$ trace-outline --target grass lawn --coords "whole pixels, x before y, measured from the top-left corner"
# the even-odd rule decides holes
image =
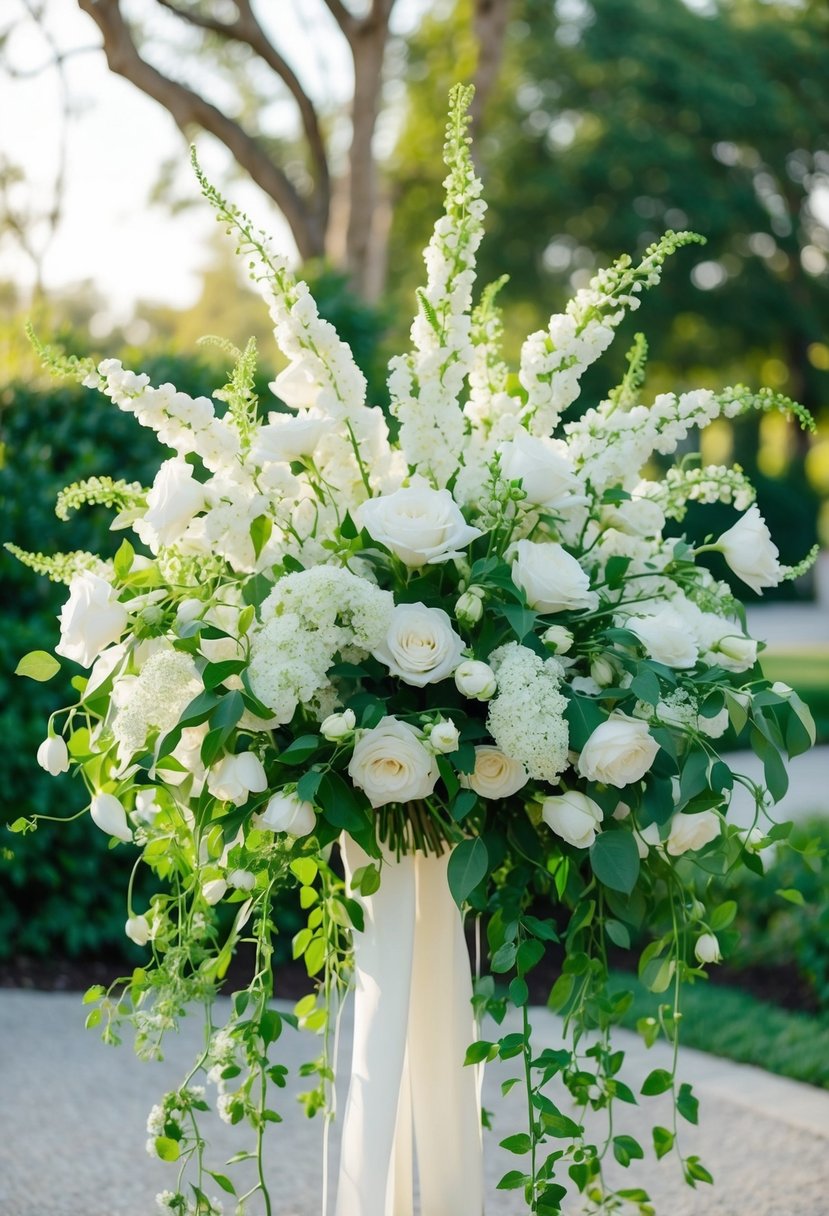
[[[809,647],[770,647],[761,655],[761,662],[765,676],[772,681],[780,680],[794,688],[811,709],[815,719],[819,742],[829,742],[829,646],[817,646]]]
[[[767,1003],[740,990],[700,981],[684,987],[681,998],[682,1018],[681,1042],[685,1045],[739,1062],[752,1064],[774,1073],[829,1089],[829,1019],[789,1011]],[[610,986],[613,991],[633,990],[634,1001],[623,1022],[626,1027],[635,1029],[637,1019],[654,1015],[666,996],[652,994],[633,976],[614,972]]]

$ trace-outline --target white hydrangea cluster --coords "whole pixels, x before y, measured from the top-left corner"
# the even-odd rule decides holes
[[[420,308],[411,330],[413,352],[390,360],[389,386],[392,412],[400,420],[400,445],[410,470],[430,478],[439,487],[445,486],[460,462],[467,428],[459,398],[474,359],[470,314],[476,252],[483,234],[483,218],[486,208],[469,150],[467,105],[470,91],[457,86],[453,93],[444,157],[450,171],[444,183],[446,194],[445,213],[437,222],[424,256],[427,270],[427,287],[418,293]]]
[[[716,739],[722,736],[728,726],[728,713],[726,709],[720,710],[716,715],[709,717],[700,713],[697,700],[688,689],[680,687],[659,701],[656,706],[641,702],[637,702],[634,712],[634,716],[676,729],[696,732],[712,739]]]
[[[118,744],[119,756],[123,762],[143,748],[151,731],[166,732],[176,725],[183,709],[202,691],[202,684],[194,661],[190,655],[165,646],[149,656],[142,666],[138,675],[123,675],[115,681],[111,702],[115,710],[111,725],[112,732]]]
[[[328,710],[332,707],[329,699],[319,702],[320,695],[331,686],[327,674],[337,653],[354,651],[365,654],[376,648],[385,637],[390,624],[394,603],[392,594],[345,569],[331,566],[318,566],[311,569],[289,575],[279,581],[262,605],[260,612],[261,626],[253,635],[249,671],[251,686],[256,696],[273,711],[277,720],[282,723],[290,721],[298,705],[318,702]]]
[[[504,753],[524,766],[529,776],[554,784],[567,766],[569,738],[568,725],[564,716],[567,702],[559,690],[564,674],[561,664],[554,658],[544,659],[518,642],[512,642],[494,651],[489,660],[497,679],[497,694],[489,705],[487,726],[494,740]]]
[[[659,504],[667,517],[679,521],[685,517],[688,501],[709,504],[719,502],[733,505],[739,511],[744,511],[755,501],[756,491],[739,466],[710,466],[672,467],[667,470],[662,481],[642,483],[640,490],[649,500]]]

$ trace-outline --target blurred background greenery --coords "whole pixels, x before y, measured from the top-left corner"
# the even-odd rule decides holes
[[[700,440],[705,462],[738,462],[750,473],[784,561],[796,562],[817,538],[829,543],[829,13],[822,0],[400,0],[347,9],[326,1],[284,41],[262,5],[202,0],[143,4],[140,24],[117,24],[135,9],[126,0],[86,23],[80,35],[114,64],[126,40],[162,81],[151,97],[211,157],[231,194],[247,202],[251,176],[282,212],[324,315],[351,341],[375,402],[385,403],[384,364],[405,338],[422,269],[418,256],[440,207],[442,130],[447,90],[457,78],[477,81],[476,152],[489,206],[481,279],[511,276],[503,292],[508,354],[600,266],[624,251],[636,254],[667,227],[696,229],[709,243],[679,253],[660,287],[624,325],[609,358],[586,378],[582,402],[591,404],[615,381],[634,331],[645,330],[652,350],[646,392],[742,382],[770,386],[804,402],[817,418],[817,434],[806,437],[780,415],[712,425]],[[223,235],[208,241],[196,301],[186,308],[151,300],[133,302],[129,315],[112,317],[96,283],[49,283],[47,250],[60,237],[61,189],[72,172],[71,157],[62,169],[53,206],[21,206],[27,175],[0,147],[0,246],[22,249],[32,273],[0,280],[0,536],[30,549],[115,548],[105,512],[94,509],[60,525],[52,512],[56,492],[65,484],[97,472],[150,482],[158,456],[155,440],[91,392],[45,380],[23,337],[24,318],[74,351],[114,355],[194,394],[223,384],[224,356],[196,344],[202,334],[218,334],[241,345],[252,332],[259,340],[265,382],[277,363],[265,311]],[[0,957],[123,954],[125,858],[84,822],[0,842]],[[5,626],[0,633],[0,733],[5,743],[4,818],[45,811],[67,815],[83,806],[83,792],[69,778],[49,779],[33,761],[49,709],[61,700],[57,685],[20,687],[11,673],[21,653],[54,640],[62,589],[38,579],[2,554]],[[802,922],[796,951],[791,923],[771,925],[758,885],[744,928],[754,966],[760,942],[793,959],[817,1009],[829,1007],[824,917]],[[800,654],[771,656],[769,674],[794,683],[817,711],[825,740],[829,735],[829,654],[825,645]],[[144,185],[161,220],[195,212],[192,181],[166,161]],[[21,30],[34,11],[50,70],[72,91],[60,22],[75,5],[21,6]],[[310,67],[314,52],[344,47],[347,87],[320,93]],[[15,26],[0,37],[0,70],[10,83],[30,73],[15,62]],[[734,520],[729,510],[712,507],[688,524],[714,534]],[[816,591],[808,576],[776,593],[808,602]],[[127,71],[125,89],[148,90]]]

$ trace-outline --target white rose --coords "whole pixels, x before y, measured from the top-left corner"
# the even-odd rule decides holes
[[[322,722],[320,729],[322,737],[331,742],[338,742],[348,737],[354,730],[356,723],[356,717],[354,711],[349,708],[342,712],[329,715]]]
[[[575,642],[572,632],[560,625],[552,625],[542,634],[541,641],[555,653],[561,655],[567,655]]]
[[[141,915],[128,918],[125,924],[125,933],[127,937],[137,945],[142,947],[146,945],[150,938],[151,934],[149,922],[145,916]]]
[[[316,816],[312,803],[300,799],[297,795],[280,793],[273,796],[269,801],[264,811],[256,817],[256,826],[261,829],[265,829],[276,832],[284,832],[296,837],[305,837],[315,830]]]
[[[276,379],[268,385],[276,396],[291,408],[298,409],[314,406],[320,393],[320,386],[302,360],[294,360],[278,374]]]
[[[373,538],[387,547],[409,567],[418,568],[425,564],[445,561],[457,554],[483,533],[468,525],[449,491],[445,489],[438,491],[424,485],[413,485],[390,494],[367,500],[356,510],[357,521]]]
[[[718,665],[727,670],[737,673],[742,673],[753,667],[757,660],[758,648],[758,641],[741,634],[729,634],[718,639],[711,647],[713,656]]]
[[[763,588],[775,586],[781,582],[784,573],[779,562],[779,552],[772,540],[767,526],[756,505],[752,505],[731,528],[721,535],[714,547],[721,552],[730,568],[737,576],[757,593],[761,593]]]
[[[86,571],[73,577],[70,584],[70,593],[59,614],[61,639],[55,649],[57,653],[86,667],[90,666],[101,651],[119,638],[127,623],[128,617],[126,609],[117,599],[110,584],[98,575]]]
[[[529,606],[543,613],[587,608],[594,609],[598,606],[598,595],[590,590],[589,578],[576,559],[555,542],[538,543],[521,539],[514,547],[515,557],[512,566],[513,582],[525,593]]]
[[[729,725],[729,716],[727,708],[723,708],[717,714],[712,717],[707,717],[701,714],[697,719],[697,729],[708,738],[715,739],[721,738],[727,730]]]
[[[470,699],[485,701],[491,699],[497,689],[497,683],[495,673],[489,664],[476,660],[466,660],[457,667],[454,673],[454,678],[457,689],[464,696]]]
[[[472,773],[461,777],[462,782],[480,796],[489,799],[503,799],[512,796],[526,784],[528,776],[523,764],[506,755],[498,746],[482,745],[475,748],[475,767]]]
[[[659,750],[659,746],[650,734],[647,723],[633,719],[619,713],[613,713],[593,731],[580,754],[577,767],[580,774],[588,780],[599,782],[621,788],[639,780],[648,772]]]
[[[390,673],[408,684],[420,687],[446,679],[459,664],[464,645],[463,639],[453,630],[448,614],[441,609],[427,607],[419,603],[397,605],[393,610],[386,638],[370,653],[389,668]]]
[[[572,790],[561,795],[548,797],[542,802],[541,816],[549,828],[568,843],[578,848],[587,848],[593,844],[603,818],[601,808],[586,795],[578,791]]]
[[[604,511],[603,520],[611,527],[626,534],[645,538],[660,536],[665,523],[665,516],[658,504],[646,498],[634,497]]]
[[[453,721],[442,721],[435,724],[429,732],[429,744],[436,753],[445,754],[457,750],[460,738],[460,733]]]
[[[611,660],[604,656],[599,656],[591,662],[590,671],[590,678],[601,688],[612,686],[616,680],[617,676],[616,670]]]
[[[721,830],[721,820],[711,809],[694,814],[679,812],[674,815],[671,822],[670,831],[666,844],[666,851],[673,856],[679,856],[690,850],[699,850],[718,836]]]
[[[250,793],[261,793],[267,788],[267,778],[261,762],[252,752],[244,752],[238,755],[228,755],[208,770],[207,785],[210,793],[219,800],[232,802],[236,805],[241,805],[246,801]]]
[[[630,617],[624,622],[625,626],[639,638],[651,658],[660,663],[673,668],[682,669],[693,667],[698,660],[698,649],[692,633],[683,617],[671,607],[667,607],[654,614]]]
[[[205,507],[205,492],[203,486],[194,479],[192,466],[184,458],[177,457],[166,461],[160,466],[146,500],[147,508],[142,518],[135,522],[135,530],[144,542],[155,552],[161,546],[171,545],[181,537],[196,514]]]
[[[473,625],[481,620],[484,612],[482,594],[477,588],[470,588],[459,597],[455,605],[455,616],[458,621],[468,626]]]
[[[258,465],[266,463],[288,463],[313,453],[323,435],[332,425],[331,420],[305,412],[295,417],[274,412],[269,414],[269,423],[258,429],[250,453],[250,459]]]
[[[366,793],[372,806],[376,808],[391,803],[401,803],[428,797],[433,792],[438,776],[438,770],[434,757],[423,745],[413,727],[391,716],[385,718],[373,729],[366,732],[356,744],[348,769],[352,782]]]
[[[92,797],[90,810],[93,821],[102,831],[123,841],[130,841],[134,838],[127,821],[125,808],[118,798],[113,795],[105,793],[98,793]]]
[[[509,481],[520,480],[528,503],[553,509],[584,502],[584,488],[574,471],[566,444],[560,440],[532,437],[522,426],[511,441],[502,446],[500,468],[503,477]]]
[[[40,745],[36,754],[37,763],[52,776],[56,776],[69,770],[69,756],[66,744],[62,736],[49,735]]]
[[[705,933],[699,936],[695,944],[694,951],[696,957],[699,962],[703,964],[714,964],[721,961],[721,954],[717,937],[711,933]]]

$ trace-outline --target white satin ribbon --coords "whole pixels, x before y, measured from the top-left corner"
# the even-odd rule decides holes
[[[385,859],[379,891],[360,900],[365,914],[365,932],[355,932],[355,1002],[352,1077],[344,1112],[336,1216],[413,1216],[412,1133],[416,1147],[422,1216],[483,1216],[483,1190],[480,1109],[476,1070],[462,1066],[466,1049],[474,1037],[471,972],[460,916],[445,879],[449,853],[439,858],[417,854]],[[371,859],[347,836],[342,845],[347,878]]]

